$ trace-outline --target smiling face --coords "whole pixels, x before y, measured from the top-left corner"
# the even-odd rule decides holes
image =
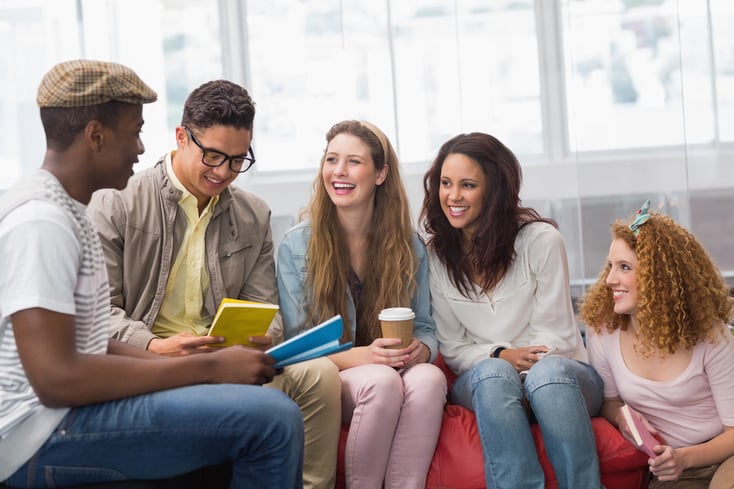
[[[327,146],[322,167],[322,179],[327,192],[334,205],[339,209],[358,208],[373,205],[376,187],[384,182],[388,171],[387,164],[381,170],[377,170],[373,161],[369,146],[358,137],[347,133],[340,133],[333,137]]]
[[[610,266],[610,270],[605,283],[610,287],[613,295],[615,313],[622,315],[624,314],[634,316],[637,311],[638,300],[636,270],[637,270],[637,258],[635,253],[627,244],[624,240],[617,238],[612,241],[609,252],[608,259]]]
[[[111,126],[98,125],[100,133],[96,136],[103,142],[98,159],[99,163],[95,165],[94,182],[94,188],[110,188],[121,189],[125,188],[129,179],[133,174],[133,165],[138,162],[138,156],[143,153],[145,149],[140,136],[143,124],[142,105],[122,104],[116,122]]]
[[[486,176],[477,161],[463,154],[453,153],[447,156],[441,168],[439,196],[441,207],[451,226],[462,231],[464,238],[468,240],[477,228],[483,209],[483,200],[487,185]]]
[[[173,158],[172,163],[176,175],[181,182],[197,199],[200,210],[204,208],[211,197],[217,196],[229,186],[239,174],[230,170],[229,164],[225,163],[217,167],[210,167],[202,164],[202,150],[188,136],[184,127],[178,126],[176,130],[178,149]],[[247,129],[239,129],[232,126],[215,125],[205,129],[190,128],[202,146],[208,149],[231,155],[246,155],[252,140],[252,131]]]

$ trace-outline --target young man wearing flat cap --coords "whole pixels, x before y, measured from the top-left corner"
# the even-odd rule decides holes
[[[176,149],[164,155],[154,167],[137,173],[124,190],[106,190],[95,193],[88,208],[88,215],[99,230],[108,269],[113,313],[112,337],[134,346],[164,355],[177,357],[208,353],[218,348],[209,347],[223,339],[206,335],[223,297],[278,304],[269,208],[263,200],[232,184],[238,175],[248,170],[256,161],[251,145],[255,106],[246,89],[227,80],[214,80],[199,86],[186,99],[180,124],[175,130]],[[335,483],[337,451],[341,420],[341,385],[337,367],[328,358],[323,358],[287,367],[266,386],[283,391],[301,407],[305,426],[304,485],[307,489],[332,489]],[[284,337],[279,314],[265,335],[254,338],[263,350]]]
[[[79,59],[57,65],[43,77],[37,99],[48,145],[41,169],[0,196],[0,479],[11,487],[56,487],[113,480],[166,478],[208,465],[232,461],[232,488],[270,487],[301,488],[303,422],[298,407],[283,393],[256,385],[274,378],[273,359],[256,349],[234,347],[208,354],[169,359],[109,338],[110,316],[109,289],[101,242],[84,212],[93,192],[102,188],[124,189],[144,148],[139,134],[143,125],[142,105],[156,100],[156,94],[133,71],[123,65]]]

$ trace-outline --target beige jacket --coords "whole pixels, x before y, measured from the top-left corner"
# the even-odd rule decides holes
[[[162,158],[154,167],[135,174],[123,191],[106,189],[95,192],[86,212],[98,229],[103,246],[109,276],[112,310],[111,337],[145,349],[154,337],[151,330],[161,306],[170,270],[186,228],[186,220],[178,205],[181,192],[173,186],[166,173]],[[204,305],[212,317],[223,297],[278,303],[269,206],[261,199],[232,185],[221,194],[206,231],[206,258],[211,284],[205,296]],[[275,344],[283,340],[281,318],[277,316],[269,330]]]

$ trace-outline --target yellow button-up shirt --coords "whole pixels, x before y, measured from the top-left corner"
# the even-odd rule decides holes
[[[152,329],[154,335],[165,338],[183,332],[199,335],[206,335],[213,319],[204,308],[204,294],[208,289],[210,279],[206,262],[205,234],[212,215],[212,211],[219,199],[218,195],[213,197],[200,215],[196,197],[186,189],[175,174],[172,165],[172,151],[166,155],[165,162],[166,168],[171,181],[176,188],[183,192],[178,204],[187,221],[187,227],[179,249],[168,278],[166,289],[159,315],[156,319]]]

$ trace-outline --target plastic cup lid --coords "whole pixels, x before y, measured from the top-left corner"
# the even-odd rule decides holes
[[[390,320],[395,321],[413,319],[415,318],[415,314],[411,308],[403,307],[397,307],[384,309],[379,313],[378,320]]]

